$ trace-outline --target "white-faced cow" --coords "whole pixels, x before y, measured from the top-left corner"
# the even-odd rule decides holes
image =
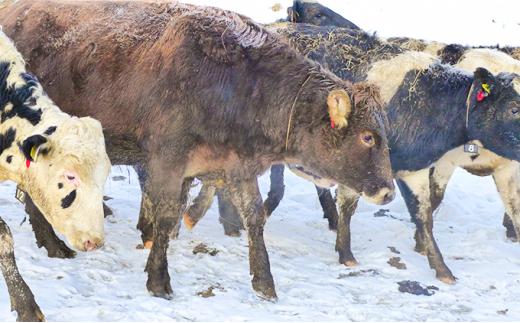
[[[110,164],[105,150],[104,139],[100,123],[94,119],[73,117],[61,111],[44,92],[42,87],[34,76],[26,72],[24,60],[4,33],[0,31],[0,180],[11,180],[17,183],[20,188],[31,195],[35,204],[40,208],[45,217],[56,230],[64,235],[74,247],[80,250],[92,250],[103,244],[104,240],[102,199],[103,187],[109,172]],[[15,261],[12,236],[6,223],[0,217],[0,265],[11,297],[12,307],[18,314],[20,320],[42,320],[43,316],[30,290],[18,272]]]

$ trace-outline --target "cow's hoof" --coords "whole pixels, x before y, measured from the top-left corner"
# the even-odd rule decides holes
[[[25,310],[20,310],[18,313],[17,321],[22,322],[45,322],[45,317],[36,303]]]
[[[454,285],[456,282],[456,278],[450,273],[448,274],[438,274],[437,273],[436,278],[446,284],[450,285]]]
[[[424,256],[427,256],[427,253],[425,248],[420,244],[416,244],[416,245],[414,249],[416,252]]]
[[[255,276],[252,280],[252,286],[258,296],[259,297],[266,300],[272,301],[276,301],[278,298],[277,296],[272,278],[266,279],[256,279],[256,277]]]
[[[48,250],[48,257],[52,258],[71,259],[75,257],[77,253],[65,245],[64,244],[58,248]]]
[[[507,239],[508,239],[513,242],[518,242],[518,239],[515,231],[513,230],[509,230],[509,227],[506,231],[506,235]]]
[[[107,216],[113,215],[113,212],[110,207],[109,207],[104,203],[103,202],[103,207],[104,215],[105,219]]]
[[[353,259],[349,259],[351,260],[347,260],[343,261],[343,264],[347,267],[356,267],[358,264],[357,260]]]
[[[151,280],[148,280],[147,284],[147,288],[150,294],[155,297],[163,298],[169,300],[173,299],[173,291],[169,282],[159,283],[154,283],[149,281]]]
[[[151,250],[153,246],[153,242],[152,240],[148,240],[146,241],[145,241],[143,245],[144,249],[148,249]]]
[[[238,229],[237,231],[233,231],[225,232],[225,235],[231,237],[240,237],[241,235],[240,231]]]
[[[337,232],[337,223],[329,220],[328,222],[328,226],[330,231]]]
[[[192,230],[196,223],[193,220],[188,213],[184,213],[183,216],[183,221],[186,227],[190,230]]]

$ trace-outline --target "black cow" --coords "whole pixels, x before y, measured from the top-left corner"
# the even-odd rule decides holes
[[[300,0],[294,0],[293,5],[287,9],[288,16],[287,21],[295,23],[307,23],[319,26],[334,26],[353,29],[360,29],[358,26],[327,7],[320,4],[316,1]]]

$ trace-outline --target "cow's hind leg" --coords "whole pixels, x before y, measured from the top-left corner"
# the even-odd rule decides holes
[[[9,228],[5,222],[0,217],[0,265],[7,287],[11,302],[11,309],[17,312],[18,316],[17,321],[44,321],[44,316],[35,301],[34,296],[30,289],[21,276],[17,267],[14,255],[14,245],[12,236]]]
[[[213,202],[214,197],[216,193],[216,186],[203,182],[202,188],[199,193],[183,216],[183,221],[187,228],[191,230],[200,220],[205,215],[207,211],[211,206]]]
[[[447,185],[456,167],[448,161],[445,162],[441,160],[435,166],[429,169],[429,180],[430,198],[431,212],[433,213],[439,206],[443,200]],[[426,256],[426,251],[425,247],[422,243],[423,241],[418,235],[418,231],[416,231],[415,236],[416,246],[414,250]]]
[[[250,273],[253,276],[252,283],[253,288],[260,297],[272,300],[277,298],[273,278],[270,269],[270,265],[267,251],[265,245],[263,233],[266,216],[256,178],[255,177],[246,180],[244,179],[233,181],[229,187],[230,195],[233,202],[242,218],[247,231],[249,244],[249,251]]]
[[[136,227],[141,233],[141,238],[143,242],[144,247],[148,249],[152,248],[153,240],[153,227],[154,215],[152,199],[151,200],[150,192],[151,186],[149,188],[147,171],[143,165],[135,165],[134,168],[138,176],[140,186],[142,194],[142,196],[139,217],[138,222]]]
[[[502,224],[506,229],[506,237],[512,241],[517,242],[518,240],[518,238],[516,234],[515,228],[512,221],[511,216],[506,212],[505,211]]]
[[[277,207],[282,199],[284,195],[285,186],[284,183],[284,170],[285,166],[283,165],[275,165],[271,166],[270,175],[270,190],[266,199],[264,202],[264,207],[266,211],[266,215],[270,216]]]
[[[55,258],[75,258],[76,252],[71,249],[59,238],[58,238],[49,222],[45,218],[44,216],[33,202],[29,195],[26,195],[25,208],[26,213],[29,215],[29,221],[33,229],[38,247],[44,247],[47,251],[48,257]]]
[[[317,191],[318,197],[324,213],[324,217],[328,220],[330,230],[337,230],[338,226],[338,218],[339,218],[336,206],[336,202],[333,197],[329,189],[322,188],[315,185]]]
[[[433,221],[430,198],[429,170],[425,169],[417,172],[410,173],[405,176],[398,179],[397,182],[402,195],[405,200],[408,209],[416,226],[416,232],[415,236],[419,245],[422,246],[428,258],[430,267],[436,271],[436,277],[440,280],[446,283],[451,284],[455,282],[455,278],[445,263],[433,235]]]
[[[243,230],[244,228],[239,212],[235,206],[231,197],[231,193],[226,186],[217,191],[219,214],[219,221],[223,226],[224,232],[227,236],[236,237],[240,237],[240,230]]]
[[[506,228],[506,234],[509,239],[516,240],[520,235],[520,163],[512,161],[497,170],[493,173],[493,178],[495,182],[506,212],[503,223]]]
[[[357,207],[359,199],[359,194],[344,186],[340,185],[337,191],[337,197],[339,209],[340,210],[337,228],[336,250],[339,254],[339,262],[349,267],[357,265],[357,261],[353,255],[351,248],[351,235],[350,228],[351,218]]]

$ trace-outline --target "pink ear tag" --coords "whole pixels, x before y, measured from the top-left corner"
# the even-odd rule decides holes
[[[483,101],[486,96],[484,92],[481,90],[479,90],[477,94],[477,98],[476,96],[478,102],[479,102]]]

